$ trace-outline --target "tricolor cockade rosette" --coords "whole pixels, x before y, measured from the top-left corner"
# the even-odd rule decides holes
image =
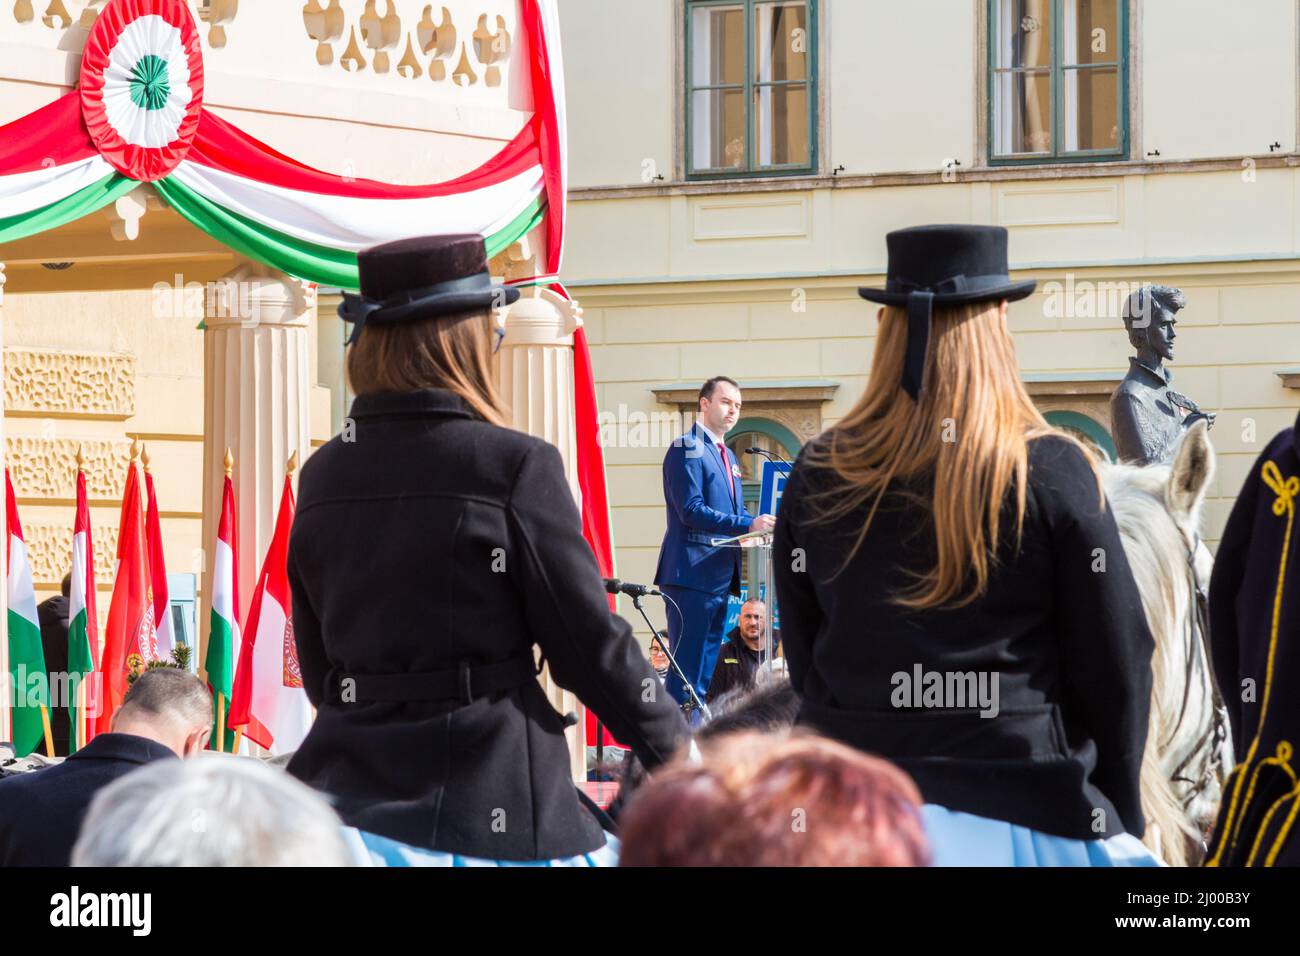
[[[200,37],[188,7],[173,0],[119,0],[104,9],[92,29],[83,54],[80,91],[85,126],[101,156],[118,171],[136,181],[154,182],[170,174],[185,156],[197,132],[202,112],[204,70]]]
[[[523,111],[531,107],[518,132],[481,166],[447,181],[416,184],[383,182],[316,169],[265,144],[204,107],[204,46],[186,0],[109,0],[97,17],[85,47],[78,89],[0,129],[0,245],[57,228],[109,205],[146,182],[179,215],[208,235],[249,258],[309,282],[355,290],[358,251],[384,242],[431,233],[482,233],[491,258],[545,222],[545,273],[513,280],[519,284],[545,282],[560,269],[566,192],[564,105],[556,0],[520,0],[517,43],[510,65],[521,91],[511,101]]]

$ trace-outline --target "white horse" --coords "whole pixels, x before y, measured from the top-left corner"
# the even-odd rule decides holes
[[[1177,447],[1172,464],[1140,467],[1112,463],[1102,467],[1104,485],[1138,587],[1155,644],[1150,725],[1141,774],[1142,803],[1147,820],[1146,844],[1171,866],[1196,865],[1204,852],[1205,836],[1216,817],[1222,785],[1234,763],[1227,716],[1218,697],[1209,652],[1205,604],[1213,558],[1199,536],[1205,492],[1214,474],[1215,456],[1203,421],[1189,429]]]

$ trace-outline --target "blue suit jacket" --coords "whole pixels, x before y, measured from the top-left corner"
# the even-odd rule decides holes
[[[715,594],[739,586],[741,548],[713,547],[709,542],[713,537],[730,537],[748,532],[754,518],[746,509],[736,459],[728,449],[725,463],[718,449],[698,427],[693,425],[691,430],[673,442],[666,454],[662,468],[667,524],[655,578],[655,585],[673,585]],[[735,497],[731,491],[729,469],[734,473]]]
[[[0,868],[15,866],[67,866],[85,814],[98,791],[141,766],[157,760],[178,758],[168,747],[147,738],[121,733],[107,733],[96,736],[84,747],[58,765],[0,779]]]

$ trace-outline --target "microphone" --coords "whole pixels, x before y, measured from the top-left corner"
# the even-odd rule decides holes
[[[789,462],[765,450],[755,447],[745,449],[746,453],[752,455],[759,455],[764,457],[771,461],[789,466]]]
[[[616,578],[602,578],[607,593],[614,594],[623,594],[634,597],[641,597],[651,595],[660,595],[660,591],[652,586],[643,585],[623,582]]]

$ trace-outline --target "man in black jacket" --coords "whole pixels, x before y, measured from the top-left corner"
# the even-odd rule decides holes
[[[1241,762],[1227,782],[1208,862],[1214,866],[1300,866],[1300,833],[1294,808],[1300,795],[1296,782],[1294,744],[1300,737],[1300,715],[1294,703],[1300,677],[1300,579],[1292,569],[1300,551],[1300,523],[1295,520],[1300,497],[1300,417],[1294,426],[1276,435],[1250,469],[1230,515],[1219,546],[1209,592],[1211,646],[1217,680],[1231,720],[1234,750]]]
[[[69,600],[71,577],[68,573],[63,579],[61,593],[50,598],[38,605],[37,610],[45,663],[48,674],[66,673],[68,665]],[[50,709],[52,737],[55,753],[47,753],[43,739],[38,750],[44,755],[66,757],[69,753],[70,719],[68,708],[63,706],[55,706]]]
[[[767,610],[763,601],[755,598],[745,602],[741,609],[737,626],[727,635],[726,641],[722,644],[706,698],[706,703],[711,703],[727,692],[735,688],[749,689],[755,685],[757,670],[763,662],[763,639]]]
[[[147,672],[135,681],[113,720],[112,732],[96,736],[84,747],[56,766],[0,780],[0,866],[67,866],[86,812],[97,791],[142,765],[161,759],[193,756],[206,746],[213,717],[211,694],[199,678],[176,668],[160,668]]]

